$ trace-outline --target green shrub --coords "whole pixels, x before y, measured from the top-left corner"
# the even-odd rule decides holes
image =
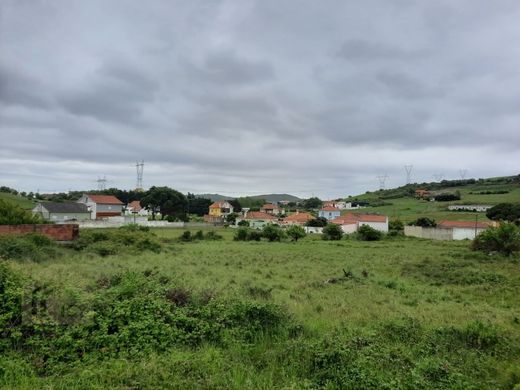
[[[380,240],[383,236],[382,232],[379,231],[373,228],[368,225],[361,225],[358,229],[356,235],[358,240],[365,241],[376,241]]]
[[[471,246],[473,250],[477,250],[489,253],[492,252],[498,252],[504,255],[509,256],[514,253],[520,251],[520,229],[514,223],[503,223],[497,228],[491,227],[480,233],[472,242]]]
[[[0,199],[0,225],[9,225],[32,224],[40,224],[45,222],[38,216],[31,213],[33,212],[25,210],[18,206],[2,199]]]
[[[234,240],[237,241],[247,241],[249,232],[249,228],[245,227],[239,227],[236,231],[234,236]]]
[[[247,240],[250,241],[260,241],[263,236],[263,234],[261,231],[255,230],[250,230],[247,235]]]
[[[268,224],[263,227],[262,234],[269,242],[280,241],[285,237],[285,232],[278,226],[272,224]]]
[[[237,226],[249,227],[250,225],[249,221],[245,220],[240,220],[237,224]]]
[[[194,237],[192,237],[191,231],[184,231],[180,237],[179,238],[180,241],[185,242],[189,242],[193,241]]]
[[[198,240],[204,240],[204,232],[203,234],[202,230],[198,230],[200,231],[197,231],[193,237],[193,239]]]
[[[2,341],[13,336],[12,332],[21,324],[22,318],[22,304],[23,290],[20,278],[11,271],[6,264],[0,262],[0,351],[2,351],[5,346]]]
[[[425,217],[421,217],[411,222],[407,225],[419,226],[424,227],[436,227],[437,225],[436,221],[433,219],[432,219]]]
[[[221,240],[223,239],[222,235],[217,234],[216,232],[211,230],[211,231],[206,232],[206,234],[204,237],[205,240],[208,240],[212,241]]]
[[[325,240],[340,240],[343,236],[343,231],[340,225],[334,224],[329,224],[323,228],[322,239]]]
[[[28,235],[16,236],[14,235],[0,236],[0,259],[27,260],[38,262],[46,260],[58,254],[55,243],[43,236],[35,234],[30,234]]]
[[[290,240],[297,242],[299,238],[303,238],[306,236],[306,232],[304,228],[298,225],[292,225],[288,227],[286,231],[287,235],[292,239]]]

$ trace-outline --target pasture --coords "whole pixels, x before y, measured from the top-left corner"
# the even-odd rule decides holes
[[[149,242],[130,250],[131,240],[111,251],[98,251],[97,243],[81,248],[54,248],[54,253],[35,262],[21,258],[1,260],[7,271],[21,280],[22,298],[32,314],[23,313],[35,333],[33,322],[55,326],[57,336],[51,332],[27,345],[17,335],[4,336],[0,361],[0,385],[9,388],[242,388],[328,388],[511,388],[520,382],[520,270],[519,258],[491,257],[468,250],[469,242],[438,242],[397,237],[375,242],[363,242],[350,239],[327,241],[311,235],[298,242],[233,242],[233,229],[217,229],[223,240],[179,242],[180,230],[158,229],[148,232],[138,232],[140,242]],[[94,338],[101,331],[92,325],[103,312],[126,319],[113,330]],[[167,321],[153,310],[186,317],[181,327],[177,319]],[[177,340],[163,333],[164,326],[179,333]],[[80,343],[83,337],[95,339],[96,348]],[[34,311],[34,299],[45,301]],[[149,312],[148,301],[158,306]],[[249,307],[246,314],[235,307]],[[62,328],[75,328],[72,333]]]

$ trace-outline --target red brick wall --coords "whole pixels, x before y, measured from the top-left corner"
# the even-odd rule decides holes
[[[13,234],[18,235],[32,233],[36,233],[44,235],[53,240],[60,241],[71,241],[75,239],[79,236],[79,225],[75,224],[26,224],[24,225],[0,225],[0,235]]]

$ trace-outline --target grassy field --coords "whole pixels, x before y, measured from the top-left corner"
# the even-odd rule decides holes
[[[0,199],[3,200],[7,201],[24,209],[32,209],[36,204],[36,203],[26,198],[19,195],[16,195],[9,193],[0,192]]]
[[[80,249],[55,248],[35,260],[2,260],[8,272],[21,278],[27,310],[36,306],[42,310],[25,317],[39,324],[57,324],[59,330],[34,339],[28,347],[20,341],[0,346],[0,385],[6,388],[237,388],[287,389],[342,388],[440,388],[509,389],[520,381],[520,258],[487,257],[470,251],[467,242],[438,242],[398,237],[377,242],[363,242],[352,240],[322,241],[319,236],[309,236],[297,243],[233,242],[231,229],[216,230],[224,240],[180,243],[177,239],[183,231],[159,228],[149,233],[139,232],[134,241],[128,241],[112,254],[100,250],[99,242]],[[150,339],[146,329],[155,329],[164,309],[164,293],[177,316],[185,316],[181,326],[175,322],[179,337],[201,335],[198,342],[177,342],[158,330]],[[108,309],[108,318],[127,318],[118,328],[97,338],[95,348],[72,346],[95,333],[92,320]],[[238,303],[249,308],[245,317],[238,311],[227,314]],[[219,337],[210,332],[214,323],[225,324]],[[107,340],[115,336],[119,344],[114,347]],[[170,341],[155,345],[155,339]],[[160,250],[152,246],[154,242],[160,243]],[[130,251],[132,244],[142,249]],[[110,248],[110,241],[99,241]],[[72,333],[61,327],[76,329]]]

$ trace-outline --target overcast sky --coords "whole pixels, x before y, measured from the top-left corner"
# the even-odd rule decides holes
[[[520,2],[516,0],[356,1],[248,0],[216,1],[1,0],[0,11],[0,184],[28,191],[50,192],[96,188],[96,178],[106,176],[108,187],[135,188],[136,177],[135,160],[145,160],[143,186],[166,185],[184,192],[216,192],[231,195],[250,195],[282,191],[301,196],[339,197],[379,188],[377,176],[387,174],[387,188],[406,183],[405,165],[413,164],[412,181],[433,181],[433,174],[442,174],[445,179],[459,179],[461,169],[467,169],[467,178],[520,174]]]

